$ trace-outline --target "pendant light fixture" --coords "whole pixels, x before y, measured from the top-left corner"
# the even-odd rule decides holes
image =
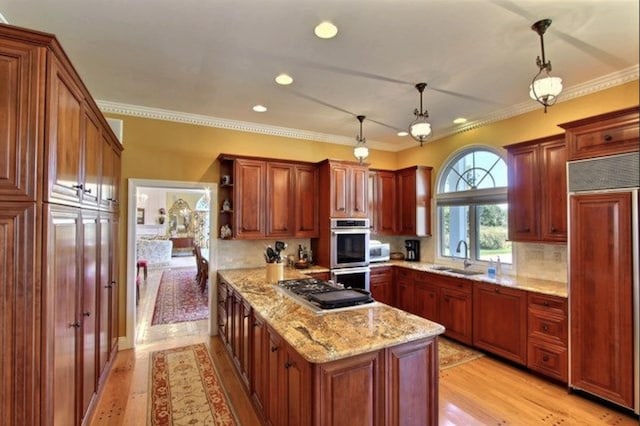
[[[544,106],[544,112],[546,113],[548,107],[555,104],[558,96],[561,92],[563,88],[562,83],[562,79],[558,77],[553,77],[549,74],[552,69],[550,60],[546,62],[543,35],[552,23],[552,19],[545,19],[535,22],[530,28],[540,36],[541,52],[542,57],[538,56],[536,61],[539,71],[531,82],[529,96]]]
[[[427,85],[425,82],[414,85],[420,94],[420,109],[415,109],[414,114],[417,118],[409,125],[409,133],[414,139],[420,143],[420,147],[429,138],[432,132],[431,125],[426,121],[429,116],[426,109],[423,110],[423,92]]]
[[[356,145],[354,149],[354,155],[359,161],[361,163],[368,157],[369,153],[368,147],[366,145],[366,138],[363,137],[363,122],[366,117],[361,115],[357,116],[357,118],[360,123],[360,130],[359,135],[356,136]]]

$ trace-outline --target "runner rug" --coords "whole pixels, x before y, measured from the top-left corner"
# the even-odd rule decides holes
[[[202,292],[199,287],[195,277],[197,272],[195,268],[181,268],[164,271],[163,273],[156,298],[153,316],[151,325],[170,324],[188,321],[193,321],[205,319],[209,317],[207,294]]]
[[[200,425],[235,425],[239,424],[230,404],[228,398],[220,384],[220,379],[207,348],[203,343],[193,345],[154,352],[151,355],[150,363],[151,367],[149,392],[150,424],[166,426],[195,424]]]
[[[438,345],[439,359],[439,369],[444,370],[452,367],[457,366],[484,356],[481,352],[476,351],[461,344],[445,338],[439,337]]]

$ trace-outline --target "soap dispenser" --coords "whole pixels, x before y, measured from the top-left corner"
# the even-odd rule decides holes
[[[487,270],[487,274],[489,278],[495,279],[496,277],[496,268],[493,260],[491,257]]]

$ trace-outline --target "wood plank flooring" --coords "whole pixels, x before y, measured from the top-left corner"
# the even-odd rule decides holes
[[[488,356],[440,372],[440,425],[553,425],[557,426],[580,425],[605,425],[630,426],[639,424],[637,419],[579,396],[567,392],[565,387],[552,383]],[[154,351],[203,342],[208,345],[224,386],[241,425],[251,426],[261,424],[234,370],[233,365],[220,338],[206,336],[206,331],[196,326],[183,325],[179,327],[168,327],[161,332],[138,333],[139,338],[145,336],[134,350],[121,351],[117,357],[97,406],[90,424],[103,426],[130,425],[145,425],[148,414],[149,354]],[[154,285],[150,274],[150,284]]]

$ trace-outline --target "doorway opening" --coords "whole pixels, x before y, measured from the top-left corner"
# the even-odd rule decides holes
[[[177,337],[215,333],[213,321],[217,314],[215,296],[211,282],[212,272],[218,268],[212,263],[215,239],[211,237],[216,215],[212,214],[212,206],[216,206],[217,188],[213,183],[129,179],[127,243],[127,270],[126,335],[120,340],[120,348],[124,349]],[[205,271],[198,267],[200,259],[206,259]],[[196,250],[201,257],[196,258]]]

